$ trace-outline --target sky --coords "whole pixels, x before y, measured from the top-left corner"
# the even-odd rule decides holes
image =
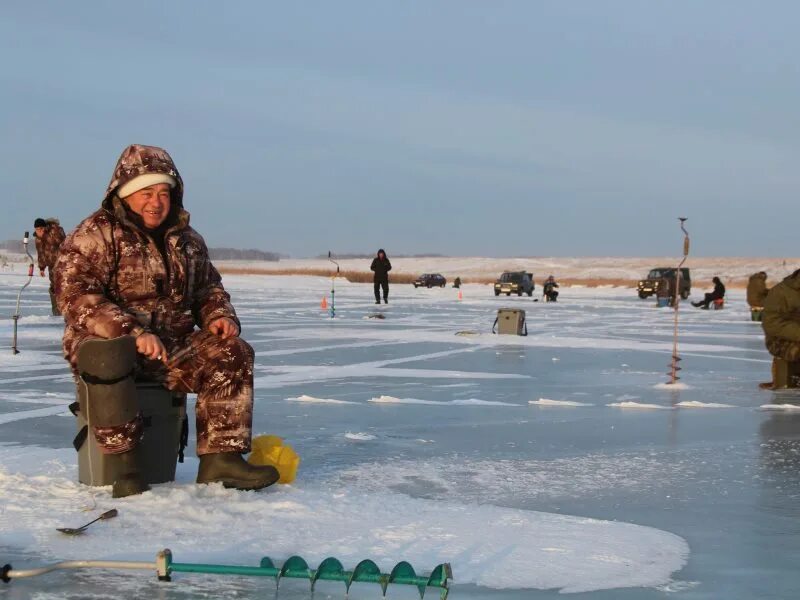
[[[59,217],[68,231],[98,207],[120,151],[131,142],[162,146],[171,153],[186,183],[185,205],[208,245],[270,250],[300,257],[327,253],[370,253],[383,246],[391,254],[439,253],[456,256],[659,256],[680,254],[682,238],[676,217],[687,217],[695,255],[799,257],[796,222],[800,179],[800,35],[800,3],[776,1],[513,1],[211,2],[34,2],[4,1],[0,29],[0,133],[1,239],[20,237],[36,217]]]

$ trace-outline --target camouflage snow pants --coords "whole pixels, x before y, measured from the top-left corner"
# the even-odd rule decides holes
[[[766,342],[766,346],[769,352],[774,356],[785,360],[789,362],[796,362],[800,361],[800,342],[781,338],[771,338]]]
[[[168,364],[139,357],[140,375],[160,382],[171,391],[198,394],[196,406],[197,455],[226,452],[246,453],[250,451],[252,428],[254,350],[250,345],[239,337],[224,339],[207,331],[196,331],[177,343],[165,342],[169,357]],[[141,438],[142,430],[137,420],[115,427],[94,427],[95,437],[104,452],[117,453],[133,449]]]
[[[49,292],[52,297],[55,293],[54,288],[54,276],[53,267],[49,267],[47,268],[49,280]]]
[[[54,276],[53,267],[48,267],[48,273],[50,285],[49,286],[49,295],[51,302],[51,311],[54,316],[60,316],[61,314],[58,308],[55,294],[54,281]]]

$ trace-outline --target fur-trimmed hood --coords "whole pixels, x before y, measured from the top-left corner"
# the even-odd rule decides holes
[[[134,144],[125,148],[116,164],[113,175],[107,189],[101,206],[113,212],[113,200],[119,188],[136,177],[146,174],[157,173],[169,175],[176,180],[176,184],[172,191],[172,203],[183,209],[183,181],[172,159],[166,150],[158,147]]]

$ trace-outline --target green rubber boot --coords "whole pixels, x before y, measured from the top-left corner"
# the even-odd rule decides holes
[[[224,487],[242,490],[258,490],[269,486],[277,482],[279,478],[279,472],[272,466],[258,466],[250,465],[240,454],[232,452],[223,452],[219,453],[201,455],[196,483],[201,484],[221,482]]]
[[[148,484],[144,480],[143,476],[139,468],[136,452],[136,449],[130,451],[114,455],[109,455],[108,459],[118,462],[115,470],[118,474],[113,484],[112,493],[112,498],[121,498],[139,494],[150,489]]]

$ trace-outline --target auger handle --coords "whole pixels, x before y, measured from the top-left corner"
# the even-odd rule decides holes
[[[20,316],[20,305],[22,292],[31,284],[34,271],[34,261],[29,249],[29,232],[25,230],[23,238],[23,244],[25,252],[29,260],[28,271],[28,279],[19,291],[17,296],[15,313],[12,317],[14,325],[13,326],[13,330],[12,351],[14,355],[19,353],[17,346],[17,336],[18,320]]]
[[[13,579],[26,578],[33,577],[60,570],[93,568],[110,569],[121,569],[156,570],[156,564],[152,562],[116,561],[92,560],[74,560],[72,561],[63,561],[40,567],[24,570],[15,569],[9,564],[4,565],[0,571],[0,578],[3,582],[8,583]]]

